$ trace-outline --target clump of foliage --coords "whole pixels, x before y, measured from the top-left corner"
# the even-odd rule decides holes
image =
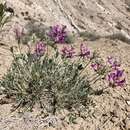
[[[12,15],[13,12],[13,9],[7,7],[5,2],[5,4],[2,4],[1,2],[0,7],[0,29],[8,22],[11,16],[11,15],[7,15],[7,12],[10,12]],[[12,11],[10,11],[11,9]]]
[[[77,61],[78,62],[73,62],[68,60],[66,56],[62,59],[60,55],[55,52],[52,57],[45,53],[45,46],[42,42],[38,42],[36,46],[35,53],[33,54],[28,53],[26,54],[20,54],[18,55],[14,54],[13,50],[12,50],[14,58],[14,60],[10,69],[3,79],[1,83],[1,84],[5,89],[5,91],[4,91],[7,95],[11,95],[15,96],[17,101],[20,106],[26,106],[30,108],[31,108],[35,105],[34,104],[39,102],[42,107],[46,109],[46,102],[48,102],[49,108],[53,108],[52,112],[55,113],[56,109],[63,108],[70,109],[74,107],[78,107],[80,105],[87,105],[88,97],[92,91],[92,89],[85,75],[83,76],[80,75],[81,70],[83,69],[81,63]]]
[[[35,46],[34,51],[30,50],[30,46],[27,53],[22,53],[21,50],[19,53],[15,53],[14,49],[15,48],[11,47],[11,51],[14,59],[12,65],[7,73],[0,82],[2,87],[4,88],[4,92],[6,95],[15,97],[19,108],[24,107],[32,109],[35,104],[40,104],[41,107],[48,112],[52,112],[54,114],[59,109],[77,109],[81,106],[87,107],[89,100],[89,96],[98,92],[93,90],[92,85],[97,81],[108,77],[108,82],[113,86],[123,86],[125,83],[125,79],[122,78],[124,71],[119,70],[120,65],[118,63],[115,59],[109,57],[108,60],[109,66],[103,63],[100,57],[94,53],[83,43],[80,46],[79,53],[75,50],[74,46],[65,44],[61,50],[58,49],[56,42],[60,42],[64,43],[66,35],[64,31],[58,31],[58,35],[55,35],[55,28],[49,31],[54,35],[49,36],[55,41],[50,47],[46,41],[38,41]],[[20,40],[23,34],[23,31],[18,30],[14,33],[16,33],[16,38],[18,41],[18,45],[20,45]],[[91,70],[89,69],[93,69],[95,75],[90,76],[87,71]],[[53,49],[52,53],[49,53],[49,48]],[[19,49],[20,50],[20,46]]]
[[[22,38],[22,42],[25,44],[29,43],[27,42],[32,38],[30,37],[34,37],[32,39],[36,38],[42,40],[40,41],[45,41],[51,45],[54,44],[66,44],[64,43],[70,44],[74,43],[75,39],[75,34],[70,32],[67,30],[67,26],[63,25],[57,25],[48,27],[41,23],[38,23],[32,20],[32,21],[27,24],[26,27],[27,31],[26,36],[25,34]]]

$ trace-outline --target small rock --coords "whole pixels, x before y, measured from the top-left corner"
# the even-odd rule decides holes
[[[65,118],[65,116],[66,118],[69,113],[67,110],[61,110],[59,115],[57,116],[62,120],[66,119]]]
[[[84,127],[80,127],[79,130],[84,130]]]
[[[127,117],[130,119],[130,115],[129,113]]]
[[[1,100],[0,98],[0,105],[8,104],[12,103],[12,100],[5,97],[4,96]]]
[[[111,123],[112,121],[114,123],[119,121],[119,118],[114,117],[111,119]]]
[[[126,108],[127,112],[130,112],[130,106],[127,106]]]
[[[126,130],[130,130],[130,119],[126,119],[125,124],[126,122]]]
[[[120,127],[115,127],[113,128],[111,129],[113,130],[121,130]]]
[[[128,100],[126,101],[129,106],[130,106],[130,100]]]
[[[111,112],[110,111],[111,116],[116,117],[118,117],[119,116],[118,111],[114,110]]]

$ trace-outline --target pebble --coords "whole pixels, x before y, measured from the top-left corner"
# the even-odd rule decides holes
[[[119,121],[119,118],[115,117],[114,117],[110,120],[114,123]]]
[[[130,119],[130,112],[127,117]]]
[[[126,108],[127,112],[130,112],[130,106],[127,106]]]
[[[129,106],[130,106],[130,100],[128,100],[126,101]]]
[[[130,130],[130,119],[126,119],[125,124],[126,122],[126,130]]]

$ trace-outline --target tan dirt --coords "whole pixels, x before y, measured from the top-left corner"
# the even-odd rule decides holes
[[[85,31],[93,33],[100,36],[101,38],[97,40],[93,41],[85,41],[92,50],[96,50],[105,58],[110,55],[118,56],[121,60],[126,72],[127,82],[127,86],[124,88],[108,88],[106,93],[100,96],[96,96],[92,97],[96,107],[91,107],[90,112],[93,116],[89,117],[85,120],[78,118],[77,121],[79,123],[69,125],[60,121],[59,118],[53,116],[43,119],[40,117],[35,118],[39,112],[37,109],[33,112],[27,112],[22,115],[16,112],[10,113],[12,103],[0,105],[0,130],[42,130],[47,128],[50,122],[61,130],[111,130],[130,130],[130,104],[127,102],[130,101],[130,43],[120,41],[118,38],[114,40],[107,38],[103,38],[104,37],[122,32],[128,41],[130,36],[130,10],[129,12],[130,4],[130,0],[6,0],[8,6],[14,8],[15,16],[11,20],[5,27],[3,32],[0,35],[0,52],[0,78],[4,75],[11,64],[12,58],[11,54],[9,50],[11,45],[17,45],[14,36],[13,29],[16,23],[18,23],[23,26],[26,26],[30,20],[39,23],[39,22],[47,26],[61,23],[67,25],[69,31],[73,31],[77,33],[81,31]],[[75,45],[77,46],[84,41],[80,38],[76,41]],[[97,88],[104,87],[103,84],[98,84]],[[50,130],[57,129],[51,127],[47,129],[49,129]],[[0,98],[4,97],[2,95]],[[63,116],[65,114],[60,114]]]

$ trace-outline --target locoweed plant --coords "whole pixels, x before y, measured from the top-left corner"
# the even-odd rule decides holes
[[[27,108],[31,108],[35,105],[34,104],[38,103],[42,106],[41,107],[54,114],[55,114],[56,110],[62,108],[64,108],[69,109],[78,107],[82,105],[86,106],[88,101],[88,96],[92,93],[92,89],[86,76],[84,75],[80,75],[81,70],[83,69],[80,62],[74,62],[70,61],[69,57],[61,57],[60,54],[54,53],[53,56],[49,56],[46,52],[46,45],[41,42],[38,42],[36,46],[35,50],[33,54],[28,53],[26,54],[14,54],[13,48],[11,49],[14,59],[14,60],[10,69],[6,75],[2,78],[1,85],[5,88],[4,93],[8,95],[9,96],[15,96],[19,107],[26,106]]]
[[[0,82],[2,87],[4,88],[4,93],[10,97],[15,97],[17,104],[17,108],[21,108],[23,107],[28,109],[32,109],[35,104],[39,104],[43,109],[49,113],[55,114],[57,110],[62,109],[66,109],[70,110],[74,109],[76,110],[82,106],[86,108],[90,100],[90,95],[98,93],[93,89],[93,85],[97,81],[108,77],[109,84],[123,86],[125,81],[121,79],[124,71],[118,71],[118,65],[116,61],[109,57],[108,61],[109,65],[108,67],[103,63],[101,59],[96,53],[92,53],[89,48],[85,44],[81,44],[78,53],[72,45],[63,45],[62,50],[58,49],[58,45],[56,43],[55,47],[49,46],[46,42],[48,41],[38,41],[33,51],[30,51],[30,46],[28,52],[24,53],[20,50],[18,54],[14,51],[14,47],[11,47],[12,57],[13,55],[13,61],[11,66],[9,70],[5,76],[4,76]],[[65,41],[63,37],[58,33],[58,38],[54,36],[55,40]],[[16,32],[17,39],[19,44],[21,33]],[[90,69],[92,69],[94,73],[92,77],[89,74]],[[63,36],[66,36],[66,33],[63,32]],[[116,71],[112,72],[114,68]],[[52,51],[50,54],[50,48]],[[52,34],[51,37],[52,39]]]
[[[15,27],[15,32],[22,33],[21,38],[22,39],[20,39],[23,44],[29,44],[27,43],[31,41],[29,40],[33,40],[34,44],[35,39],[39,39],[41,41],[47,41],[45,42],[52,46],[55,44],[70,44],[74,43],[75,39],[75,35],[76,36],[74,33],[70,33],[67,29],[67,26],[63,25],[56,25],[48,27],[41,23],[37,23],[36,21],[31,20],[26,26],[26,30],[24,29],[22,29],[22,27],[17,25],[16,29]],[[17,33],[16,36],[17,38]]]

